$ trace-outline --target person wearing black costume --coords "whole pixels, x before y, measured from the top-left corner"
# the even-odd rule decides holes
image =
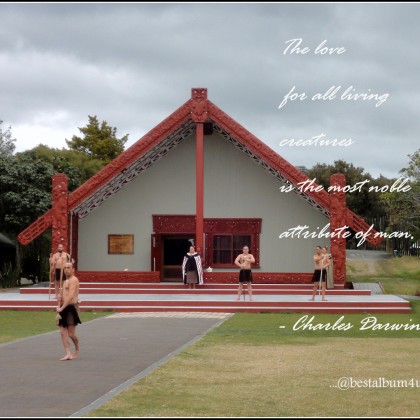
[[[196,284],[203,284],[203,271],[201,259],[199,253],[195,251],[195,247],[191,245],[188,253],[186,253],[183,259],[182,268],[183,283],[189,285],[189,288],[194,289]]]
[[[64,272],[66,276],[66,279],[63,284],[62,296],[58,303],[56,310],[57,314],[57,319],[60,330],[61,339],[66,353],[66,355],[59,360],[63,361],[75,359],[79,354],[79,341],[76,335],[76,328],[77,324],[81,324],[78,311],[79,309],[79,280],[74,274],[73,262],[67,262],[64,266]],[[70,350],[69,339],[70,338],[74,345],[75,349],[73,355]]]

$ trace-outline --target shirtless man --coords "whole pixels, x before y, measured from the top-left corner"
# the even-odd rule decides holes
[[[322,301],[326,301],[325,296],[327,273],[325,268],[327,264],[325,254],[322,253],[322,247],[317,245],[316,249],[316,253],[313,257],[314,265],[315,263],[315,268],[314,273],[312,279],[313,285],[312,298],[308,300],[314,301],[316,292],[318,288],[322,275]]]
[[[52,269],[54,281],[56,298],[58,299],[59,295],[59,285],[60,279],[65,280],[64,270],[63,272],[65,262],[72,262],[74,265],[74,261],[68,253],[64,252],[64,248],[62,244],[60,244],[57,249],[59,250],[50,258],[50,264]]]
[[[253,280],[252,276],[251,265],[253,263],[255,263],[255,259],[253,255],[249,253],[249,247],[244,245],[243,249],[243,253],[237,256],[234,262],[236,266],[240,268],[239,276],[239,280],[238,295],[236,300],[240,300],[242,293],[243,287],[243,283],[247,282],[247,287],[250,301],[252,301],[252,291],[251,284]]]
[[[79,280],[74,274],[73,263],[67,262],[64,266],[64,271],[66,278],[63,284],[62,296],[58,303],[56,310],[59,319],[58,324],[60,328],[61,340],[66,351],[66,355],[60,359],[62,361],[71,360],[77,357],[79,353],[79,341],[75,333],[76,331],[76,325],[81,323],[78,313],[78,308]],[[71,354],[68,338],[70,338],[75,346],[75,350],[73,354]]]

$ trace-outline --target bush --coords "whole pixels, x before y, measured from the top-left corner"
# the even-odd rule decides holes
[[[0,286],[3,288],[9,288],[13,287],[20,286],[21,282],[21,270],[20,266],[13,267],[12,263],[9,262],[4,264],[0,273]]]

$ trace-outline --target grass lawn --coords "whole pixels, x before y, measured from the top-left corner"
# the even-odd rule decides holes
[[[57,330],[56,320],[54,311],[32,311],[10,310],[3,311],[0,311],[0,343],[3,343],[30,336],[45,333],[51,331]],[[83,323],[93,319],[111,314],[112,312],[81,311],[81,317]]]
[[[195,343],[101,406],[89,413],[89,417],[420,417],[420,301],[412,299],[411,304],[413,311],[409,314],[364,314],[244,313],[235,314]],[[420,260],[414,256],[375,261],[347,261],[348,281],[381,282],[387,293],[414,295],[420,288]],[[54,313],[47,311],[0,311],[0,343],[56,329]],[[82,322],[109,314],[109,312],[82,312]]]
[[[88,415],[95,417],[222,417],[356,416],[419,416],[420,370],[420,301],[412,301],[412,314],[375,314],[376,324],[403,324],[418,326],[417,330],[395,331],[382,329],[361,331],[363,320],[374,315],[364,314],[345,314],[341,323],[354,326],[346,331],[306,330],[294,330],[294,326],[305,314],[288,313],[278,314],[236,314],[203,338]],[[312,320],[312,325],[332,325],[342,316],[316,314]],[[338,388],[346,382],[347,377],[348,390]]]
[[[347,280],[353,282],[380,282],[385,289],[385,293],[392,294],[415,295],[417,292],[420,296],[420,258],[405,256],[400,258],[392,258],[384,260],[348,260],[346,265],[347,273]]]

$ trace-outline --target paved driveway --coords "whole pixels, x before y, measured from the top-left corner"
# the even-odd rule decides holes
[[[353,250],[346,250],[346,258],[349,260],[381,260],[390,258],[390,256],[387,251],[382,251],[362,250],[355,249]]]
[[[77,327],[77,332],[80,342],[80,357],[74,360],[62,362],[58,360],[65,354],[58,331],[35,336],[0,345],[0,417],[57,417],[82,416],[121,391],[203,335],[210,329],[224,321],[231,314],[211,313],[125,313],[112,315],[84,323]]]

